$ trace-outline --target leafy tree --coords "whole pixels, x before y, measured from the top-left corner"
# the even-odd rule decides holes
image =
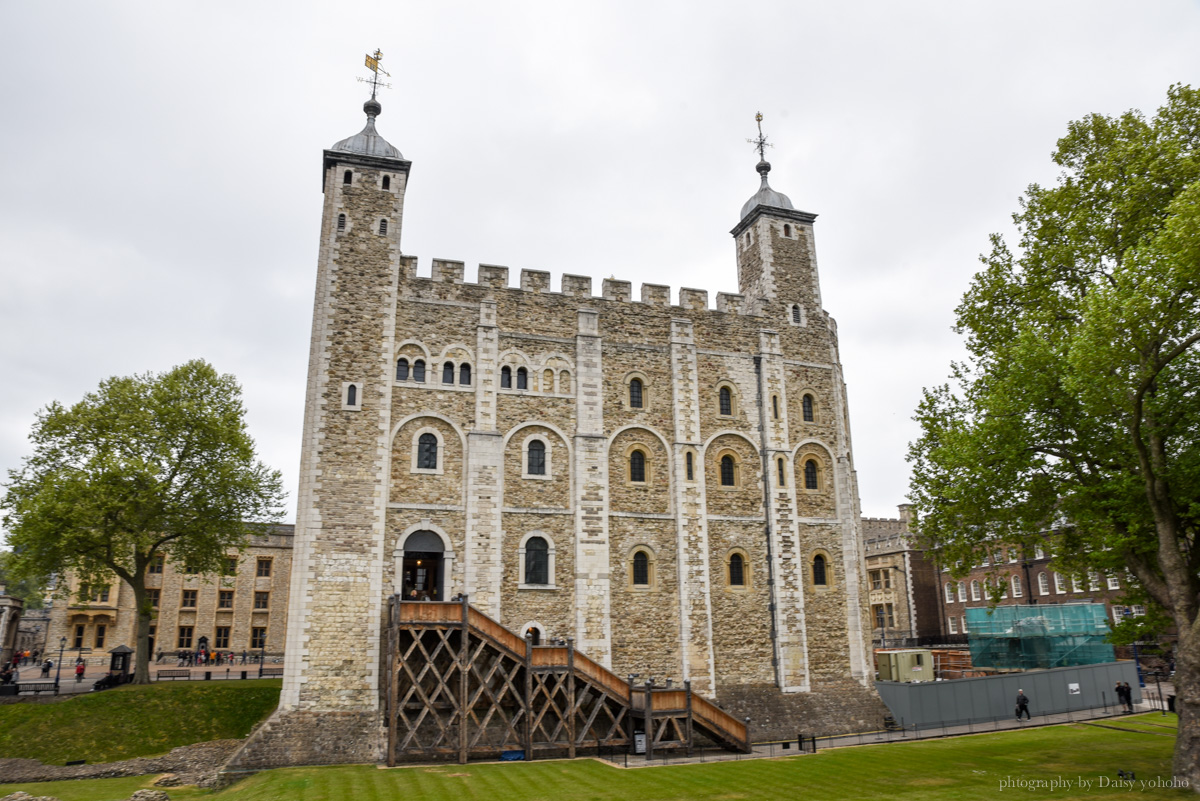
[[[952,367],[953,383],[927,390],[915,417],[923,431],[908,453],[914,469],[910,497],[918,507],[922,540],[940,551],[943,564],[976,564],[987,549],[1003,541],[1031,549],[1049,536],[1059,570],[1130,571],[1178,631],[1176,686],[1180,723],[1173,772],[1200,789],[1200,491],[1200,95],[1189,86],[1172,86],[1165,105],[1149,120],[1134,110],[1113,118],[1095,114],[1070,124],[1053,157],[1063,170],[1055,186],[1030,185],[1013,220],[1020,233],[1020,249],[1014,254],[998,235],[957,311],[957,331],[965,336],[969,359]]]
[[[23,600],[23,607],[26,611],[44,608],[43,597],[45,593],[45,582],[43,577],[18,577],[12,573],[9,564],[13,558],[12,552],[0,552],[0,585],[6,585],[6,594]]]
[[[30,437],[34,448],[20,470],[11,470],[1,505],[13,550],[11,569],[20,576],[73,573],[81,585],[108,584],[116,575],[131,588],[137,611],[136,683],[149,682],[149,625],[154,614],[145,589],[146,572],[158,556],[203,573],[220,573],[228,550],[242,548],[257,524],[279,519],[283,497],[280,474],[260,464],[246,429],[240,388],[233,376],[218,374],[213,367],[198,359],[161,374],[110,378],[69,409],[54,401],[39,413]],[[59,593],[66,593],[68,582],[59,581]]]

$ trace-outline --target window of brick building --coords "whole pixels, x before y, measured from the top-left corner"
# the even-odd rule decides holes
[[[97,624],[95,631],[94,646],[95,648],[99,649],[104,647],[107,627],[105,624]]]
[[[178,631],[177,648],[184,649],[189,649],[193,647],[193,626],[179,626]]]
[[[146,590],[147,600],[152,608],[158,608],[160,605],[161,593],[160,589],[155,588]]]
[[[262,578],[271,576],[272,568],[272,559],[260,557],[257,560],[256,576]]]
[[[72,647],[75,649],[82,649],[84,641],[85,626],[81,624],[75,626],[75,630],[73,639],[74,643]]]
[[[162,554],[157,554],[152,560],[147,571],[151,574],[162,574],[164,569],[165,559]]]
[[[214,647],[220,649],[225,649],[230,647],[230,627],[226,626],[219,626],[215,628],[214,643]]]
[[[253,627],[251,631],[250,649],[261,649],[265,648],[267,631],[266,627]]]
[[[186,589],[182,591],[181,604],[181,608],[195,608],[197,603],[197,597],[198,591],[194,589]]]
[[[219,590],[218,597],[218,608],[223,609],[233,609],[234,594],[234,590]]]
[[[225,569],[224,567],[224,574],[228,576],[236,575],[238,568],[238,557],[234,556],[226,557]]]
[[[270,593],[265,591],[256,591],[254,594],[254,609],[259,610],[269,609],[269,601]]]

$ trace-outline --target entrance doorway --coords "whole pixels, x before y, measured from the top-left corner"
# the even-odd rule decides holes
[[[410,535],[405,541],[402,568],[402,597],[408,600],[443,601],[447,599],[443,543],[438,535],[430,531],[418,531]]]

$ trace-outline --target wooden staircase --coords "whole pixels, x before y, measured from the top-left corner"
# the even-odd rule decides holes
[[[645,733],[647,759],[658,749],[681,749],[691,755],[697,731],[725,749],[750,752],[746,725],[685,686],[680,688],[635,685],[620,678],[568,644],[535,646],[469,605],[465,597],[459,602],[415,602],[394,596],[390,599],[387,704],[389,766],[400,762],[503,757],[574,756],[633,749],[634,733]]]

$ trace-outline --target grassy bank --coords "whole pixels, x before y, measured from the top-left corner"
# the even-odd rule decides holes
[[[196,682],[127,686],[71,698],[54,703],[23,703],[0,706],[0,756],[37,759],[51,765],[82,759],[90,763],[105,762],[164,753],[175,747],[210,740],[243,737],[278,704],[280,680],[250,680],[246,681]]]
[[[1113,785],[1117,769],[1133,770],[1141,780],[1168,777],[1173,738],[1140,733],[1141,724],[1131,717],[1130,731],[1077,724],[941,740],[886,744],[838,749],[797,757],[624,770],[591,760],[455,765],[380,769],[374,766],[284,769],[260,773],[218,793],[205,795],[190,789],[170,790],[172,798],[250,801],[433,801],[468,799],[507,801],[684,801],[832,799],[852,801],[871,799],[910,799],[922,801],[974,801],[992,796],[1076,800],[1135,796],[1154,799],[1196,798],[1193,792]],[[65,801],[102,801],[129,797],[124,788],[106,788],[106,781],[77,782],[72,794],[60,794]],[[1071,786],[1037,791],[1004,783],[1070,780]],[[48,785],[0,785],[0,795],[18,788],[33,793],[51,792]]]

